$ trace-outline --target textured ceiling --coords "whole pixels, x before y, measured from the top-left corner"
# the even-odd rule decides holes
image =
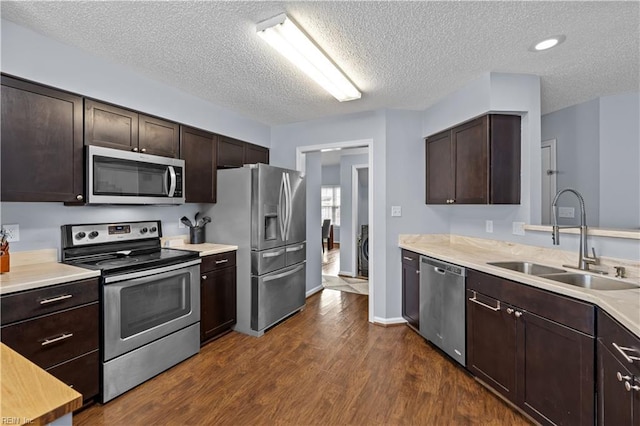
[[[273,125],[380,108],[424,109],[487,71],[537,74],[542,81],[542,111],[546,113],[600,96],[639,89],[640,22],[640,2],[624,2],[358,2],[354,1],[306,2],[72,2],[1,2],[2,17],[52,38],[84,50],[264,123]],[[363,93],[362,99],[340,103],[282,58],[255,34],[255,24],[284,11],[299,23],[351,78]],[[565,43],[547,52],[533,53],[527,49],[543,37],[565,33]]]

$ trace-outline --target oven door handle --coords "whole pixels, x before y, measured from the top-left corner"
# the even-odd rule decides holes
[[[190,266],[196,265],[201,263],[200,258],[195,260],[181,263],[164,267],[154,269],[135,272],[121,275],[109,276],[105,277],[104,282],[106,284],[139,278],[162,273],[176,270],[186,268]]]

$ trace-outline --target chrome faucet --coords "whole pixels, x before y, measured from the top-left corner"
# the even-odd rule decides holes
[[[594,248],[592,248],[593,257],[588,256],[587,241],[587,232],[585,206],[584,199],[578,191],[570,188],[566,188],[557,192],[552,202],[553,216],[552,240],[554,245],[559,245],[559,229],[574,228],[580,228],[580,243],[579,250],[578,269],[583,270],[588,270],[590,265],[595,265],[598,261]],[[559,196],[566,192],[571,192],[579,199],[581,213],[580,226],[558,226],[557,213],[557,203]],[[573,267],[568,265],[562,265],[568,267]]]

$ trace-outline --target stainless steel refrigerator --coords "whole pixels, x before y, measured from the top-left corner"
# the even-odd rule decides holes
[[[236,169],[218,170],[217,201],[207,212],[213,221],[207,226],[206,237],[207,242],[237,245],[237,322],[234,329],[239,332],[261,337],[265,330],[304,307],[306,286],[306,189],[304,176],[300,172],[257,163]]]

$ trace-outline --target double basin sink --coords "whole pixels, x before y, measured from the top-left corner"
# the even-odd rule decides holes
[[[547,266],[528,262],[509,261],[511,262],[489,262],[488,264],[506,269],[555,281],[587,289],[602,290],[615,290],[638,289],[640,286],[629,282],[592,275],[573,272],[568,272],[562,269]]]

